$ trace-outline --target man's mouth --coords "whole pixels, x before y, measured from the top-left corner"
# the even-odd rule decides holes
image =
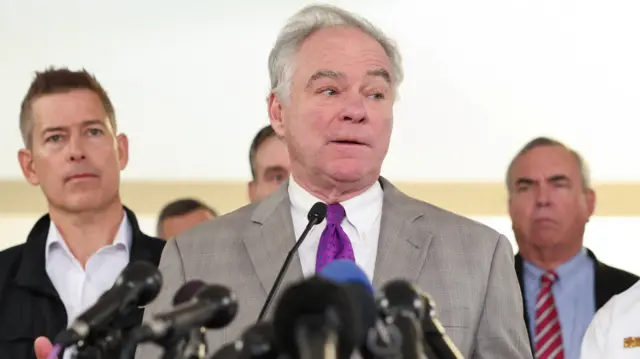
[[[97,176],[91,173],[78,173],[80,174],[75,174],[68,177],[67,176],[67,181],[82,179],[93,178],[97,177]]]
[[[348,145],[365,145],[365,144],[356,140],[334,140],[336,141],[332,141],[332,143]]]

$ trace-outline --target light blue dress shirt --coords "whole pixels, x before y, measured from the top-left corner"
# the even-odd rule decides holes
[[[593,261],[584,249],[568,261],[560,265],[555,271],[559,279],[553,284],[552,291],[561,326],[565,359],[579,359],[582,339],[595,313],[595,295],[594,282],[595,266]],[[535,329],[535,310],[537,298],[541,284],[541,277],[546,271],[525,260],[524,265],[524,281],[525,303],[528,315],[528,321],[534,353],[536,344],[532,341],[536,334]]]

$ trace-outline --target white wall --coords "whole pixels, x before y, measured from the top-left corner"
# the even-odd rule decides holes
[[[640,29],[640,2],[633,0],[529,0],[367,1],[331,1],[365,15],[397,39],[405,59],[406,79],[396,111],[396,126],[391,149],[384,168],[385,175],[396,180],[501,180],[508,158],[531,136],[549,133],[581,149],[592,164],[595,181],[640,181],[640,166],[633,166],[640,148],[635,129],[640,110],[637,104],[640,93],[640,47],[635,46]],[[60,0],[53,2],[30,0],[0,1],[0,161],[0,178],[20,178],[14,152],[20,145],[17,123],[19,104],[34,71],[51,64],[85,67],[96,73],[114,99],[122,129],[130,134],[132,157],[124,178],[149,179],[248,179],[247,149],[254,132],[266,122],[267,54],[286,18],[309,1],[179,1],[161,0],[153,2]]]
[[[397,40],[405,60],[406,78],[396,110],[396,121],[391,148],[383,173],[392,180],[501,181],[508,160],[525,141],[539,134],[556,136],[581,150],[590,162],[595,181],[640,181],[636,124],[640,115],[640,49],[638,45],[640,2],[633,0],[446,0],[370,0],[330,1],[367,16]],[[0,3],[0,179],[19,179],[20,175],[15,154],[21,143],[18,127],[18,107],[34,71],[50,65],[85,67],[95,73],[109,92],[117,108],[120,128],[131,136],[131,162],[123,177],[129,179],[245,180],[249,177],[247,154],[251,137],[267,120],[265,98],[268,88],[267,55],[284,20],[309,1],[142,1],[7,0]],[[602,259],[640,274],[640,263],[632,257],[640,249],[635,237],[640,231],[640,218],[596,218],[590,223],[586,241]],[[0,217],[1,247],[23,239],[35,218]],[[506,218],[482,218],[505,234],[512,235]],[[143,218],[143,228],[153,234],[154,218]]]
[[[640,261],[636,258],[640,252],[640,242],[636,237],[640,230],[640,218],[595,217],[589,222],[585,237],[585,245],[595,252],[598,258],[606,263],[640,275]],[[3,230],[2,234],[3,238],[0,242],[0,250],[10,246],[23,242],[37,218],[17,217],[5,217],[0,219],[0,226]],[[510,220],[505,217],[474,217],[474,219],[491,227],[508,237],[515,251],[517,251],[517,246],[513,237]],[[142,230],[151,235],[155,233],[156,220],[152,217],[138,217]],[[212,241],[217,239],[211,237]]]

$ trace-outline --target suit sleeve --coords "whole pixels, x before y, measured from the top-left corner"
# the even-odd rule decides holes
[[[615,296],[614,299],[610,301],[597,312],[584,335],[581,347],[580,359],[605,359],[614,357],[612,352],[607,355],[606,350],[607,334],[609,333],[611,321],[612,307],[615,300]]]
[[[185,275],[182,257],[176,239],[169,239],[163,250],[159,265],[159,269],[162,275],[163,281],[163,285],[159,294],[153,302],[146,307],[143,318],[143,322],[149,320],[158,313],[166,311],[172,308],[173,297],[176,292],[185,282]],[[162,349],[152,344],[140,344],[136,352],[135,359],[156,359],[162,357]]]
[[[513,251],[509,242],[504,236],[500,235],[493,255],[488,281],[483,311],[479,322],[473,359],[532,359],[532,354],[523,316],[523,301],[514,267]]]

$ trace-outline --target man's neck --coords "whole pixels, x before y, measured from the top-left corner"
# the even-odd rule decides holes
[[[577,255],[582,248],[582,243],[578,246],[564,246],[562,249],[556,246],[552,247],[532,247],[525,250],[521,249],[520,252],[523,258],[538,267],[546,271],[556,270],[559,266],[567,262]]]
[[[100,249],[113,243],[117,234],[124,215],[124,211],[120,200],[101,210],[81,213],[72,213],[50,208],[50,218],[73,255],[81,264],[84,268],[89,258]]]
[[[363,180],[358,182],[342,183],[331,180],[322,182],[319,178],[315,181],[306,180],[305,176],[299,176],[292,173],[292,179],[301,187],[315,197],[328,204],[335,203],[340,203],[355,197],[367,191],[378,179],[378,177],[368,181]]]

